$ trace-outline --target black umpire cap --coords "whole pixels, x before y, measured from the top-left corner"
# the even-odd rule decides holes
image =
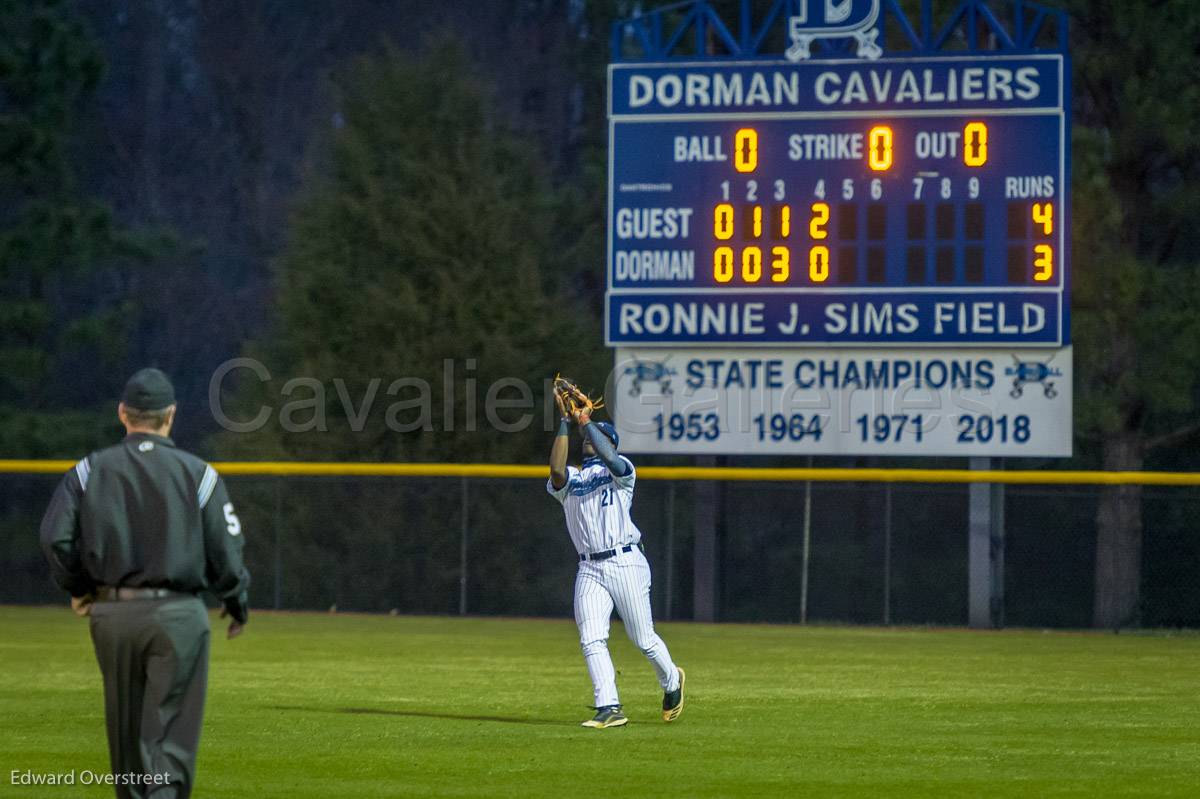
[[[173,385],[169,378],[161,370],[154,368],[143,368],[134,374],[126,383],[121,399],[126,407],[138,410],[149,411],[160,410],[176,403]]]

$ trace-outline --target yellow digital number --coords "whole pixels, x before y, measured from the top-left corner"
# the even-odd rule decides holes
[[[753,206],[752,213],[752,237],[756,239],[762,237],[762,228],[763,214],[761,206]]]
[[[734,230],[734,215],[733,206],[728,203],[717,204],[714,213],[714,235],[717,240],[727,240],[732,237]]]
[[[985,164],[988,157],[988,128],[984,122],[970,122],[965,126],[963,136],[963,152],[964,164],[971,167],[977,167]]]
[[[753,172],[756,168],[758,163],[758,133],[753,129],[745,128],[737,131],[735,135],[734,162],[737,171],[743,173]]]
[[[876,126],[870,130],[868,137],[868,159],[869,167],[875,171],[883,171],[889,169],[893,162],[893,130],[887,126]]]
[[[809,252],[809,269],[810,281],[819,283],[824,282],[829,278],[829,248],[823,245],[814,245]]]
[[[1053,230],[1053,207],[1051,203],[1034,203],[1032,207],[1032,218],[1034,223],[1042,226],[1042,231],[1043,235],[1048,236],[1052,234]]]
[[[732,279],[733,273],[733,251],[731,247],[725,246],[721,246],[714,249],[714,278],[719,283],[727,283]]]
[[[772,282],[782,283],[788,281],[790,274],[790,251],[787,247],[781,246],[776,246],[772,248],[773,261],[772,266],[774,271],[771,278]]]
[[[828,204],[823,202],[816,202],[811,205],[812,216],[810,223],[810,237],[814,240],[823,240],[828,236],[828,232],[825,227],[830,217],[830,209]]]
[[[1047,244],[1036,244],[1034,247],[1035,258],[1034,263],[1035,271],[1033,276],[1035,281],[1042,282],[1049,281],[1053,276],[1054,271],[1053,262],[1053,251],[1051,246]]]
[[[780,214],[779,235],[780,238],[788,238],[790,235],[790,220],[791,212],[790,205],[782,205],[779,210]]]
[[[761,248],[754,246],[744,248],[742,255],[742,278],[745,283],[756,283],[761,279],[762,273],[762,253]]]

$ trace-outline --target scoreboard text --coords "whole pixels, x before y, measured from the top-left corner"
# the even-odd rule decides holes
[[[610,166],[607,340],[611,345],[986,346],[1059,347],[1069,343],[1068,199],[1063,60],[1059,55],[986,58],[937,58],[820,63],[620,64],[610,67]]]

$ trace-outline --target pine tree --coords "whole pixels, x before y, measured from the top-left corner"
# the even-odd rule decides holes
[[[325,167],[319,167],[294,216],[289,241],[277,265],[277,323],[272,340],[261,349],[277,379],[268,390],[282,393],[284,381],[298,374],[320,382],[327,434],[311,430],[291,434],[274,421],[262,432],[290,456],[381,460],[540,459],[545,442],[535,432],[544,428],[542,383],[557,369],[575,370],[599,383],[606,355],[593,328],[585,333],[561,286],[565,232],[557,228],[561,204],[540,164],[536,145],[507,131],[454,47],[443,45],[414,60],[393,49],[357,60],[338,80],[338,103]],[[485,421],[486,389],[506,376],[525,382],[535,394],[531,431],[522,435],[498,432]],[[388,405],[420,396],[410,385],[387,391],[398,378],[422,379],[429,387],[430,422],[403,433],[392,428],[418,422],[419,410],[396,414],[389,429]],[[356,431],[334,380],[341,380],[355,412],[372,396],[361,431]],[[445,361],[454,362],[454,396],[444,392]],[[514,422],[525,410],[500,413],[500,418]],[[291,396],[275,393],[277,409]],[[448,420],[444,411],[447,401],[454,407]]]
[[[1200,209],[1200,141],[1193,133],[1200,124],[1200,87],[1195,80],[1200,38],[1200,10],[1189,0],[1172,0],[1149,8],[1121,2],[1078,2],[1070,4],[1075,94],[1073,174],[1073,306],[1078,422],[1085,449],[1099,449],[1103,469],[1140,471],[1154,454],[1200,441],[1200,426],[1193,421],[1200,382],[1200,243],[1196,222]],[[1098,508],[1094,625],[1106,628],[1139,622],[1143,531],[1142,486],[1103,487]]]
[[[120,386],[122,361],[131,309],[122,296],[101,302],[87,292],[98,269],[127,259],[148,257],[151,247],[117,226],[107,205],[85,196],[76,182],[69,153],[76,112],[99,82],[104,68],[99,50],[73,14],[59,0],[0,0],[0,194],[6,198],[0,213],[0,451],[10,456],[72,456],[103,441],[116,420],[110,401],[102,411],[93,410],[99,391],[113,398]]]
[[[553,186],[535,142],[509,131],[458,49],[443,44],[413,58],[392,49],[358,59],[336,79],[336,111],[327,140],[316,152],[312,177],[294,214],[288,243],[278,263],[274,330],[250,350],[271,372],[264,382],[242,371],[244,390],[234,401],[229,417],[247,421],[265,405],[271,412],[265,425],[252,432],[222,434],[217,445],[228,458],[357,461],[545,462],[557,417],[547,412],[544,382],[561,369],[599,390],[611,361],[594,320],[578,309],[560,275],[580,273],[562,194]],[[315,573],[287,572],[305,585],[304,605],[453,612],[457,596],[459,481],[403,481],[384,485],[358,481],[288,489],[283,508],[291,562],[332,565]],[[563,547],[561,512],[536,480],[471,486],[470,503],[472,551],[489,553],[475,562],[474,579],[490,587],[473,599],[473,612],[542,613],[569,578],[569,556],[555,569],[538,566],[527,587],[519,577],[541,562],[548,541]],[[501,409],[495,415],[511,424],[532,413],[525,428],[507,433],[487,420],[487,389],[505,377],[530,388],[532,407]],[[453,363],[453,394],[445,389],[446,362]],[[500,397],[516,400],[520,394],[510,387]]]

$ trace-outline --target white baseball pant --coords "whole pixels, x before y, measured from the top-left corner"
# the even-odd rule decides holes
[[[580,634],[581,647],[594,689],[595,707],[602,707],[619,704],[614,668],[607,645],[612,611],[615,607],[623,622],[630,639],[651,662],[663,691],[668,692],[678,689],[679,676],[664,642],[654,631],[650,600],[651,575],[649,565],[640,549],[635,549],[604,560],[580,562],[575,585],[575,618]]]

